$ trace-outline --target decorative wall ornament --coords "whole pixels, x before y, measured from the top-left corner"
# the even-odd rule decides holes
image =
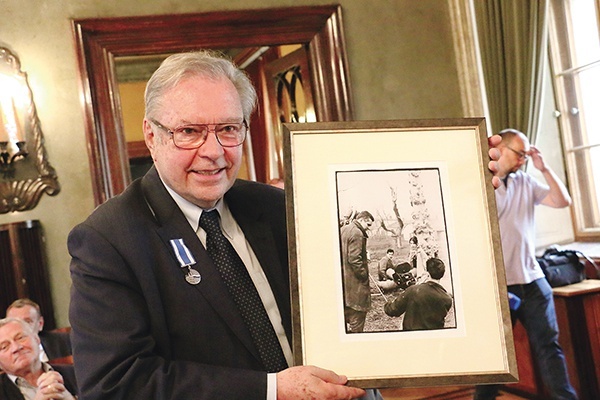
[[[0,47],[0,214],[17,211],[24,211],[32,209],[37,205],[41,196],[44,192],[52,196],[58,194],[60,188],[55,171],[49,163],[44,146],[44,140],[31,90],[28,83],[27,76],[20,68],[20,61],[11,51],[4,47]]]

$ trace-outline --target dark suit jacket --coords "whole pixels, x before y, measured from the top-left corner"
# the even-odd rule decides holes
[[[10,379],[5,373],[0,372],[0,400],[25,400],[19,389]],[[77,388],[74,375],[73,366],[69,365],[53,365],[52,368],[62,375],[66,389],[73,395],[77,395]]]
[[[405,313],[403,321],[403,330],[420,330],[443,329],[445,324],[445,318],[453,303],[452,297],[439,283],[432,281],[428,281],[421,284],[417,284],[410,286],[393,300],[388,301],[384,306],[384,312],[391,316],[399,316]]]
[[[72,355],[70,336],[68,332],[43,331],[39,333],[39,335],[45,353],[50,361]]]
[[[152,168],[145,177],[132,183],[125,192],[102,205],[84,222],[73,229],[69,236],[68,245],[72,258],[71,273],[73,282],[70,309],[75,370],[82,399],[264,399],[266,395],[266,374],[262,369],[257,350],[232,299],[202,244]],[[284,195],[282,190],[254,182],[238,181],[225,195],[226,202],[249,242],[266,274],[276,299],[287,335],[291,339],[291,320]],[[187,269],[180,267],[170,244],[170,239],[183,239],[197,262],[194,267],[203,277],[198,285],[190,285],[184,278]]]

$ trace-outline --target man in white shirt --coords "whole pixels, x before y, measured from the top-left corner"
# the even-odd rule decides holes
[[[140,180],[133,182],[125,192],[97,208],[91,216],[71,232],[68,245],[72,257],[71,272],[73,283],[70,311],[75,367],[81,395],[87,399],[159,399],[182,398],[207,399],[349,399],[364,396],[364,390],[346,385],[347,377],[312,366],[291,367],[291,319],[284,194],[282,190],[265,184],[236,180],[242,161],[244,143],[257,95],[246,75],[226,59],[211,52],[202,51],[169,56],[150,79],[146,91],[146,113],[143,125],[145,140],[154,161],[154,167]],[[230,279],[219,265],[222,254],[210,254],[206,227],[201,223],[205,214],[217,220],[213,223],[234,249],[242,264],[235,275],[249,275],[253,287],[241,292],[256,291],[267,315],[275,340],[269,348],[285,365],[269,366],[270,358],[262,353],[262,337],[253,336],[253,320],[245,318],[243,308],[235,298],[240,293],[228,285]]]
[[[511,310],[511,318],[520,320],[527,332],[533,356],[538,365],[542,379],[551,399],[578,399],[569,381],[564,355],[558,341],[558,329],[552,291],[535,257],[535,238],[534,207],[540,204],[555,208],[562,208],[571,205],[571,199],[566,188],[544,160],[539,150],[530,144],[526,136],[522,132],[512,129],[506,129],[501,132],[502,141],[498,148],[501,154],[499,159],[497,175],[503,183],[495,190],[504,262],[508,287],[508,291],[521,299],[521,304],[517,310]],[[477,386],[475,400],[495,399],[498,392],[498,385]],[[528,158],[532,158],[533,166],[541,172],[546,182],[542,184],[521,170]]]

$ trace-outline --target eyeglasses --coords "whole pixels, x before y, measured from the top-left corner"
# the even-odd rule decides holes
[[[197,124],[184,125],[176,128],[170,129],[166,127],[154,119],[150,119],[151,122],[171,135],[175,146],[181,149],[197,149],[205,143],[209,132],[213,131],[220,145],[224,147],[236,147],[240,145],[244,142],[248,128],[245,119],[240,123]],[[210,128],[212,125],[213,129]]]
[[[507,148],[516,154],[520,160],[527,160],[529,157],[528,153],[527,153],[523,151],[517,151],[510,147],[511,146],[506,146],[506,148]]]

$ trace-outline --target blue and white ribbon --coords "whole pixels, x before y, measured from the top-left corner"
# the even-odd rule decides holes
[[[188,267],[188,271],[185,278],[188,283],[192,285],[196,285],[201,282],[202,277],[199,272],[190,267],[196,263],[193,256],[185,244],[184,245],[183,239],[171,239],[170,242],[174,250],[176,256],[182,268]]]
[[[182,268],[183,267],[187,267],[196,263],[194,258],[190,251],[184,243],[182,239],[171,239],[170,242],[174,250],[176,256]]]

